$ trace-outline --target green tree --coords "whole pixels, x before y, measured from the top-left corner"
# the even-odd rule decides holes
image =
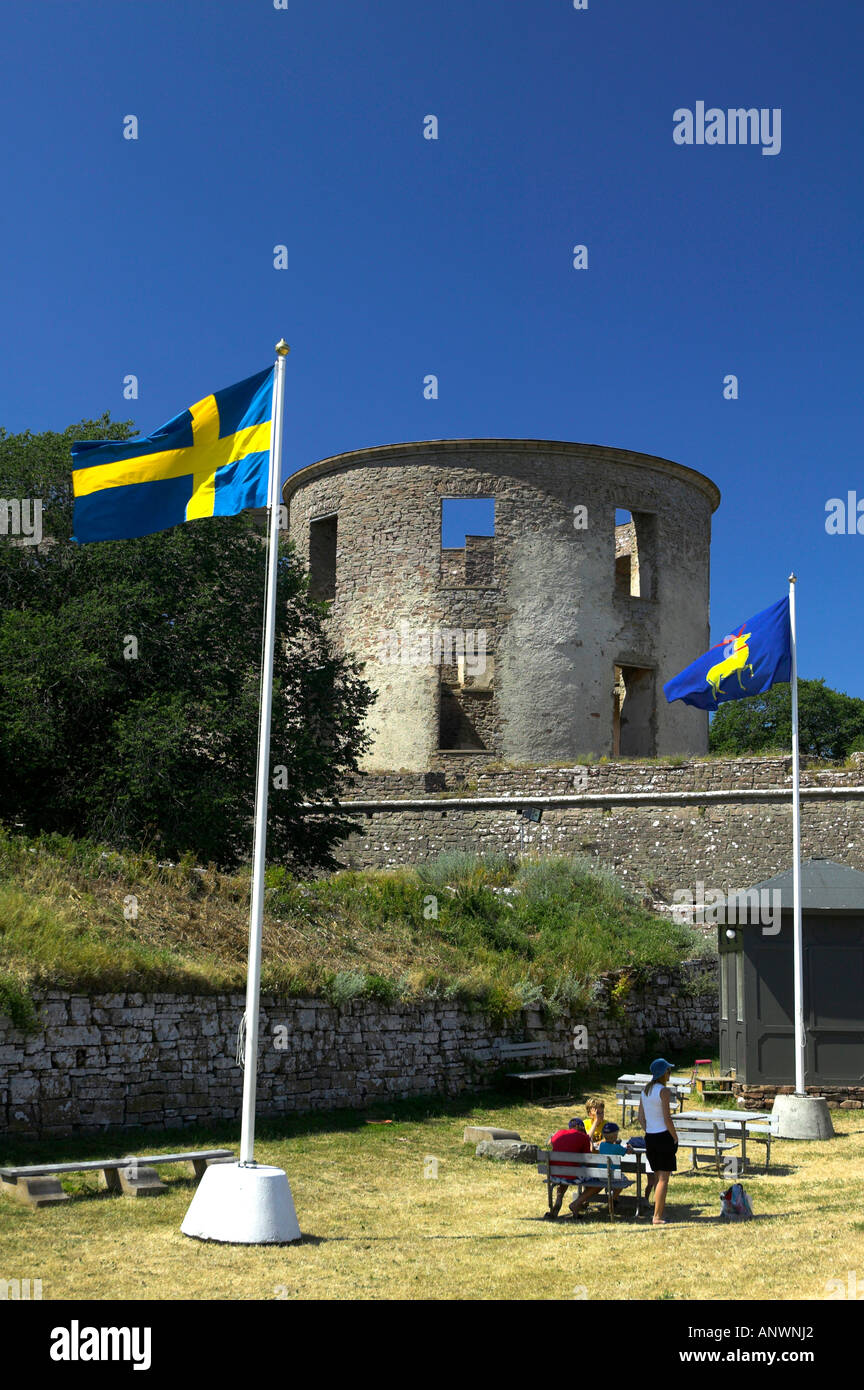
[[[104,839],[119,845],[145,845],[170,858],[189,850],[200,859],[230,866],[251,852],[266,549],[249,516],[200,520],[144,538],[78,546],[72,541],[71,442],[85,438],[129,438],[132,426],[104,416],[57,433],[8,435],[0,429],[0,498],[44,498],[42,545],[14,545],[0,534],[0,818],[26,827]],[[332,850],[354,826],[344,817],[309,819],[297,809],[304,800],[331,800],[368,742],[363,723],[373,698],[356,662],[333,652],[326,632],[325,607],[309,599],[303,574],[284,543],[279,567],[268,853],[295,867],[333,864]]]
[[[722,704],[710,723],[709,745],[711,753],[737,755],[791,748],[791,686],[785,683],[776,685],[764,694]],[[843,759],[856,748],[864,747],[864,700],[828,688],[823,679],[798,680],[800,752],[825,759]]]

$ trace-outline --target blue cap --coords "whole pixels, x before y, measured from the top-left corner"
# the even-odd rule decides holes
[[[658,1079],[666,1073],[674,1068],[674,1064],[662,1058],[658,1058],[651,1062],[649,1070],[654,1080]]]
[[[613,1122],[606,1122],[602,1127],[602,1133],[605,1134],[609,1133],[610,1134],[619,1132],[619,1126]]]
[[[582,1130],[584,1131],[585,1127],[584,1120],[575,1117],[570,1119],[568,1127],[571,1129]]]

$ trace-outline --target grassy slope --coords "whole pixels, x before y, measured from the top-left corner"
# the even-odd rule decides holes
[[[360,995],[388,998],[449,997],[476,1001],[494,1014],[506,1015],[531,1002],[558,1011],[587,1002],[596,975],[609,969],[669,966],[705,948],[692,932],[654,916],[593,865],[574,859],[524,860],[519,866],[504,859],[451,854],[420,870],[345,872],[312,882],[295,881],[279,869],[269,870],[264,932],[264,990],[326,996],[337,1002]],[[52,835],[34,840],[0,831],[0,1008],[22,1020],[29,987],[57,986],[81,991],[146,989],[212,992],[243,987],[248,929],[248,874],[227,875],[189,863],[160,867],[155,861]],[[137,900],[137,916],[128,921],[129,905],[130,894]]]

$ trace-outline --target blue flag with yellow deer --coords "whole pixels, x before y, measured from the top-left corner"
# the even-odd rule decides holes
[[[755,615],[664,685],[667,702],[679,700],[702,709],[714,710],[722,703],[765,692],[776,683],[787,682],[791,679],[791,636],[788,596]]]
[[[201,400],[145,438],[129,441],[88,441],[73,443],[74,540],[84,542],[141,537],[198,518],[236,514],[245,509],[267,506],[273,371],[272,367]]]

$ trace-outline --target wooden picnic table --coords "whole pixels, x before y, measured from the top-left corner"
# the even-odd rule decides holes
[[[635,1175],[636,1191],[633,1195],[637,1217],[641,1215],[644,1208],[650,1205],[642,1191],[642,1178],[643,1174],[647,1177],[651,1172],[644,1150],[635,1150],[622,1155],[615,1154],[579,1153],[560,1150],[545,1150],[538,1153],[538,1169],[547,1179],[550,1207],[552,1201],[551,1190],[556,1184],[554,1169],[550,1169],[550,1160],[556,1160],[566,1167],[568,1160],[575,1161],[574,1166],[581,1160],[598,1160],[607,1159],[626,1176],[631,1177]],[[619,1195],[629,1196],[625,1188]]]

